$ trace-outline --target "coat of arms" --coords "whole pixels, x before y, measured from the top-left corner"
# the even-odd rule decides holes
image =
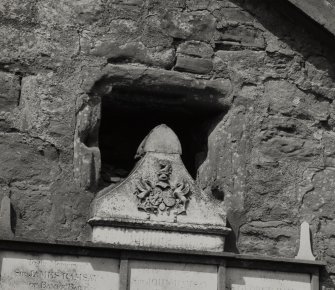
[[[157,175],[157,180],[154,185],[150,180],[141,178],[137,184],[135,194],[139,200],[138,209],[151,213],[166,212],[169,214],[171,210],[176,210],[175,215],[186,213],[186,205],[189,199],[190,187],[188,183],[184,181],[177,182],[175,185],[170,184],[170,178],[172,171],[172,167],[170,162],[166,160],[158,160],[159,169]]]

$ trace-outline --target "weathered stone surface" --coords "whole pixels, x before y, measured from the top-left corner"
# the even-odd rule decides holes
[[[0,35],[2,39],[1,44],[2,53],[0,57],[0,62],[6,64],[14,69],[15,71],[22,70],[29,73],[43,72],[51,67],[59,67],[65,61],[76,55],[79,50],[79,44],[77,32],[72,30],[67,31],[65,38],[64,36],[64,32],[56,29],[52,31],[52,33],[41,28],[30,29],[25,27],[21,29],[14,26],[0,26]]]
[[[186,41],[179,45],[177,49],[177,53],[179,53],[191,56],[206,58],[211,58],[213,54],[213,48],[208,44],[203,42],[197,41]]]
[[[246,11],[242,9],[236,7],[228,8],[228,7],[222,11],[223,17],[226,24],[231,25],[251,24],[255,21],[253,17]]]
[[[306,61],[304,73],[305,73],[305,78],[301,80],[300,86],[304,89],[313,92],[331,100],[335,100],[335,90],[332,85],[334,81],[335,73],[334,69],[324,57],[316,56],[312,56],[314,57],[309,57],[307,61]]]
[[[3,0],[0,7],[0,12],[2,19],[13,21],[16,23],[24,25],[32,25],[36,24],[37,20],[37,6],[35,1],[31,1],[29,0],[24,3],[14,0],[15,1]]]
[[[83,0],[76,2],[66,0],[61,2],[56,5],[50,0],[45,1],[36,3],[37,17],[38,21],[43,25],[55,28],[56,27],[66,28],[68,29],[77,25],[82,24],[92,24],[99,21],[103,15],[103,11],[104,7],[101,1]]]
[[[84,96],[81,101],[79,110],[76,117],[76,125],[73,144],[74,150],[73,162],[74,168],[74,179],[79,186],[86,189],[89,188],[96,188],[98,183],[101,166],[101,159],[98,147],[98,133],[96,132],[99,122],[100,111],[101,109],[98,103],[94,105],[88,105],[88,96]]]
[[[2,72],[0,72],[0,110],[1,112],[12,111],[16,106],[17,108],[19,100],[20,92],[20,80],[19,76]]]
[[[101,73],[100,79],[103,81],[97,83],[96,85],[92,84],[92,79],[88,79],[84,89],[93,91],[99,94],[107,94],[114,82],[119,87],[130,87],[145,90],[149,90],[152,92],[161,92],[163,88],[169,91],[171,96],[179,96],[177,100],[181,101],[180,96],[184,98],[183,102],[189,102],[191,99],[196,100],[212,95],[212,99],[213,103],[217,103],[219,107],[224,105],[230,102],[231,85],[229,80],[225,78],[221,78],[210,80],[198,79],[182,73],[174,71],[170,71],[158,69],[148,68],[142,66],[120,65],[108,65]]]
[[[261,49],[265,48],[265,41],[261,31],[255,28],[247,26],[229,26],[220,30],[219,36],[216,40],[218,46],[229,47],[245,47],[252,48]]]
[[[220,74],[221,70],[222,71],[227,74],[227,72],[234,72],[237,77],[241,78],[243,82],[248,83],[258,83],[268,77],[277,77],[282,75],[286,72],[282,72],[282,68],[277,69],[278,65],[275,63],[267,68],[264,64],[271,63],[271,60],[267,58],[266,54],[262,51],[252,51],[248,50],[236,51],[228,51],[220,50],[216,52],[217,59],[215,63],[214,70]]]
[[[196,40],[209,41],[213,38],[215,27],[216,19],[208,12],[195,12],[191,14],[187,14],[174,11],[168,11],[163,17],[162,25],[162,29],[164,29],[165,33],[175,38]]]
[[[326,100],[319,100],[312,94],[307,94],[300,90],[294,85],[286,81],[270,81],[265,83],[265,89],[264,94],[270,100],[269,108],[271,111],[276,112],[283,114],[287,116],[294,116],[311,120],[319,121],[323,121],[328,119],[330,112],[329,102]]]
[[[2,152],[7,152],[7,154],[1,157],[1,182],[9,184],[13,179],[17,182],[28,182],[32,184],[45,184],[54,180],[60,172],[56,162],[59,157],[57,150],[51,145],[36,138],[32,138],[23,134],[15,133],[5,133],[0,135],[0,147]]]
[[[61,170],[57,163],[59,155],[56,149],[51,145],[36,138],[32,138],[24,134],[12,133],[9,133],[0,135],[0,150],[8,153],[1,156],[0,161],[2,165],[0,169],[1,178],[0,179],[1,184],[10,184],[11,200],[16,218],[16,233],[19,237],[25,231],[38,234],[43,226],[50,217],[50,211],[51,209],[49,192],[52,185],[59,177]],[[34,220],[34,226],[31,225],[31,220]]]
[[[0,236],[1,238],[10,239],[14,237],[14,235],[12,231],[11,218],[12,214],[11,213],[11,205],[10,198],[6,195],[2,198],[0,208]]]
[[[287,256],[292,256],[296,253],[296,249],[298,245],[296,242],[291,241],[291,239],[298,239],[299,235],[299,228],[280,221],[284,216],[277,215],[274,221],[260,221],[250,222],[244,225],[240,229],[240,235],[243,237],[240,241],[239,247],[242,251],[246,251],[248,249],[253,249],[253,251],[265,254],[267,253],[271,255],[280,256],[284,255]],[[270,209],[270,214],[274,216],[277,214],[274,208],[274,203],[269,206],[273,208],[273,211]],[[285,207],[282,211],[285,212]],[[258,216],[261,211],[260,209]]]
[[[207,74],[211,72],[213,67],[213,65],[211,59],[207,59],[199,58],[184,56],[177,56],[177,61],[174,68],[179,71],[183,71],[188,72],[199,74]]]
[[[14,113],[15,110],[19,104],[20,99],[21,81],[20,77],[14,74],[7,73],[3,72],[0,72],[0,125],[1,131],[8,131],[12,129],[15,118]]]

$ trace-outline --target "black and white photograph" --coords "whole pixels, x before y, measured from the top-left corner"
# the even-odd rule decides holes
[[[335,0],[0,0],[0,290],[335,290]]]

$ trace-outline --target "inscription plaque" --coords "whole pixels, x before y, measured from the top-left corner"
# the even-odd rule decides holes
[[[282,272],[272,271],[252,270],[233,268],[227,268],[226,275],[227,273],[227,290],[311,290],[311,278],[309,274]]]
[[[119,280],[119,261],[113,259],[86,257],[62,256],[57,256],[45,254],[35,254],[17,253],[6,251],[0,253],[1,277],[0,290],[28,290],[35,289],[94,290],[118,290]]]
[[[217,266],[197,264],[173,263],[141,261],[130,261],[130,290],[187,290],[217,290]]]

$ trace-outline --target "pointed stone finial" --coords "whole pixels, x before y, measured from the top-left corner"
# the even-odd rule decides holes
[[[310,260],[315,260],[315,258],[312,252],[311,245],[310,233],[310,229],[309,224],[305,221],[301,224],[300,235],[300,242],[298,254],[296,255],[295,259]]]
[[[160,125],[155,127],[143,140],[138,148],[135,158],[142,157],[145,153],[150,152],[162,153],[169,154],[177,154],[182,155],[182,150],[181,145],[179,140],[175,133],[165,124]]]
[[[14,235],[11,228],[11,204],[10,199],[6,194],[2,199],[0,209],[0,237],[5,238],[12,238],[15,236]]]

